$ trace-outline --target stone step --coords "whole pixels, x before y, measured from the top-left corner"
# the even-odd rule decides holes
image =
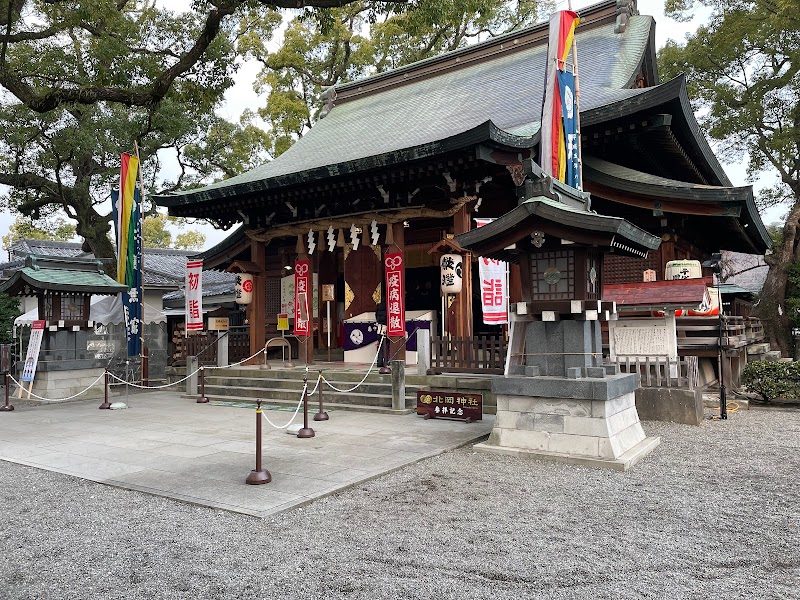
[[[255,387],[277,389],[294,390],[298,392],[302,389],[302,381],[286,379],[263,377],[254,378],[248,377],[211,377],[207,375],[205,379],[205,387],[251,388]],[[387,382],[364,382],[353,391],[343,392],[337,392],[323,382],[324,392],[333,394],[342,393],[348,394],[353,393],[379,394],[385,393],[391,396],[391,384]],[[331,380],[330,383],[337,388],[345,390],[354,387],[358,382]],[[420,386],[407,384],[405,389],[415,393]],[[309,388],[313,388],[316,384],[316,378],[308,381]]]
[[[253,399],[260,399],[268,401],[279,400],[297,403],[300,398],[300,390],[293,390],[278,388],[261,387],[233,388],[225,386],[213,386],[205,385],[205,396],[211,395]],[[359,393],[339,394],[326,390],[323,394],[323,402],[334,404],[344,403],[365,406],[391,406],[392,398],[390,393]],[[411,395],[406,394],[406,404],[416,405],[416,394]],[[309,396],[311,402],[317,402],[318,395]]]
[[[368,412],[378,414],[409,414],[414,412],[415,402],[410,405],[407,397],[405,409],[399,411],[391,409],[391,398],[389,405],[372,405],[348,403],[324,403],[324,409],[333,411],[338,410]],[[252,405],[255,409],[256,403],[256,398],[240,397],[233,395],[207,394],[206,395],[211,404],[219,405],[242,404]],[[278,398],[271,398],[263,399],[262,408],[268,410],[270,406],[276,406],[295,409],[299,399],[290,400]],[[318,409],[318,404],[309,400],[309,415],[311,419]],[[302,422],[302,414],[299,421]]]
[[[765,353],[764,359],[768,361],[779,361],[781,358],[781,352],[779,351],[769,351]]]
[[[748,355],[755,355],[762,354],[766,353],[770,351],[770,347],[769,343],[759,343],[757,344],[753,344],[747,347],[747,351]]]

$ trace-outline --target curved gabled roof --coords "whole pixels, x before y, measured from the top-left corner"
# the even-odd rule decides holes
[[[159,204],[171,207],[251,193],[369,169],[440,153],[458,143],[493,141],[512,147],[529,148],[536,144],[540,119],[547,40],[516,50],[515,38],[524,36],[526,30],[508,36],[507,47],[487,59],[473,61],[404,83],[399,82],[375,92],[355,96],[336,106],[302,138],[275,160],[242,174],[200,189],[156,197]],[[651,48],[654,25],[653,17],[633,15],[623,33],[614,33],[614,21],[577,32],[580,60],[582,111],[641,94],[642,90],[629,89]],[[371,83],[370,79],[340,87],[343,91]],[[546,24],[531,29],[546,31]],[[436,60],[447,60],[448,54]]]

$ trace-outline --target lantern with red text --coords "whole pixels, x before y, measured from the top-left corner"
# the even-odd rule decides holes
[[[252,274],[246,273],[236,273],[235,296],[235,300],[237,304],[247,305],[251,303],[252,299],[254,284],[254,278]]]

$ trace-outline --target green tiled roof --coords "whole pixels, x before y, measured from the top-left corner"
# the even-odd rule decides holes
[[[126,290],[126,286],[117,282],[105,274],[95,271],[90,271],[46,268],[24,267],[16,272],[6,281],[0,284],[0,292],[9,292],[24,295],[31,295],[39,291],[54,291],[68,293],[88,293],[96,295],[113,295]],[[30,288],[30,293],[24,294],[24,287]]]
[[[275,180],[293,174],[308,173],[308,179],[337,175],[344,171],[338,166],[370,158],[370,166],[380,166],[381,156],[412,148],[419,154],[434,154],[444,141],[465,133],[475,131],[489,123],[515,144],[532,148],[539,129],[546,49],[546,43],[522,50],[498,54],[489,60],[476,61],[463,67],[448,69],[433,76],[391,86],[385,90],[356,97],[336,106],[286,152],[274,160],[245,173],[203,188],[158,197],[159,205],[172,206],[244,193],[253,193],[279,185]],[[632,16],[624,33],[616,34],[612,23],[585,30],[578,29],[577,40],[580,56],[581,112],[639,95],[644,89],[628,89],[644,58],[654,25],[653,17],[636,15]],[[357,87],[358,82],[341,87]]]

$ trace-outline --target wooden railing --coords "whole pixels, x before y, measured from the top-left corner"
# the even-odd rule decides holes
[[[184,345],[184,357],[189,356],[197,356],[199,365],[217,365],[217,333],[203,332],[192,334],[185,338]]]
[[[486,335],[467,338],[459,337],[442,338],[431,336],[431,372],[435,373],[448,372],[469,372],[493,374],[503,374],[507,347],[502,335],[491,336]]]
[[[233,326],[229,328],[228,339],[228,356],[229,364],[238,362],[250,356],[250,347],[249,324],[242,326]]]
[[[718,315],[709,317],[694,317],[678,318],[676,323],[678,350],[696,348],[719,348],[720,327]],[[736,349],[763,340],[763,327],[759,318],[735,316],[723,316],[722,323],[722,344],[725,349]]]
[[[669,363],[666,358],[639,358],[618,358],[617,363],[622,373],[638,373],[640,387],[672,387],[693,390],[699,386],[698,356],[688,356]]]

